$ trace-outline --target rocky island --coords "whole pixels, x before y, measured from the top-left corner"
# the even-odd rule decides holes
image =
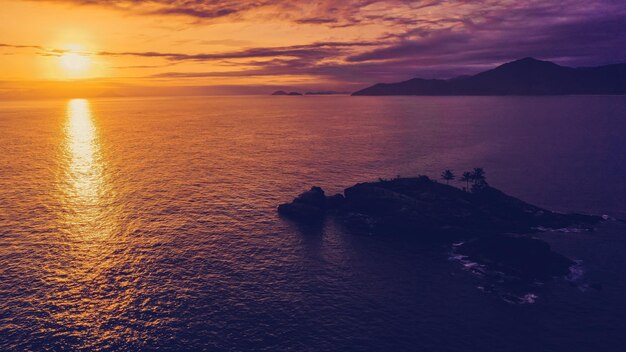
[[[524,202],[490,186],[482,179],[472,180],[473,185],[470,190],[461,189],[441,183],[424,176],[413,178],[400,178],[357,184],[344,190],[343,194],[327,196],[321,188],[314,187],[298,196],[290,203],[281,204],[278,208],[278,213],[299,223],[318,224],[331,215],[350,232],[379,236],[407,236],[418,241],[448,243],[461,242],[456,248],[456,252],[476,262],[520,280],[529,282],[567,275],[573,261],[553,251],[547,243],[527,235],[545,229],[559,229],[569,227],[591,229],[601,221],[601,217],[578,214],[563,214],[550,211]],[[466,172],[468,186],[472,177]]]
[[[302,96],[302,93],[296,92],[288,92],[280,90],[272,93],[271,95],[276,96]]]

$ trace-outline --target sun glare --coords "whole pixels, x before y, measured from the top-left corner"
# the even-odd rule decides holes
[[[67,46],[66,52],[62,54],[59,58],[59,62],[62,69],[65,74],[69,77],[75,78],[80,77],[86,76],[89,72],[91,64],[91,60],[88,54],[84,53],[81,46],[76,45]]]

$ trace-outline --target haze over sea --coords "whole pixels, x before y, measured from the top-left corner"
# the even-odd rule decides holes
[[[538,235],[566,256],[579,260],[583,273],[576,284],[560,279],[538,288],[535,303],[513,304],[497,294],[483,292],[484,280],[448,258],[447,248],[427,248],[406,240],[351,235],[329,220],[321,230],[302,228],[278,217],[275,206],[316,184],[333,194],[359,181],[423,174],[437,177],[443,169],[465,170],[483,166],[492,185],[528,202],[557,211],[592,213],[626,219],[626,97],[595,96],[583,97],[269,97],[204,97],[91,99],[1,102],[0,112],[0,350],[130,350],[159,348],[163,350],[265,350],[322,351],[326,350],[531,351],[612,351],[625,344],[626,224],[608,223],[594,232],[549,232]],[[601,283],[603,290],[589,289],[585,283]]]

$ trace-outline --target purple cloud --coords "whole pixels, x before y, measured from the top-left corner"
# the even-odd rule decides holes
[[[204,61],[241,68],[231,72],[172,72],[159,74],[159,78],[184,77],[296,75],[317,76],[323,79],[352,84],[400,80],[420,76],[428,78],[447,78],[458,75],[469,74],[518,58],[531,56],[573,66],[589,66],[626,61],[626,2],[614,0],[566,0],[558,1],[532,0],[462,0],[458,1],[440,0],[319,0],[315,2],[296,2],[289,0],[259,0],[254,2],[229,0],[55,0],[54,3],[63,3],[81,6],[102,6],[138,15],[181,16],[198,19],[193,25],[201,26],[216,20],[246,21],[250,17],[264,16],[270,20],[305,26],[316,26],[332,31],[338,28],[353,27],[363,31],[371,30],[371,24],[384,29],[378,40],[370,41],[324,42],[281,47],[256,47],[219,53],[181,53],[156,50],[148,52],[120,52],[104,51],[96,54],[110,56],[129,56],[161,59],[165,62]],[[238,67],[245,60],[245,69]],[[32,45],[30,49],[43,50]]]

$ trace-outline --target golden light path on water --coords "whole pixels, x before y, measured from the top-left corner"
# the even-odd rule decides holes
[[[135,275],[129,274],[131,262],[129,255],[130,247],[120,237],[120,215],[115,203],[115,194],[106,173],[106,164],[96,118],[93,114],[89,101],[84,99],[68,100],[62,134],[61,152],[63,161],[59,181],[61,214],[60,229],[64,235],[65,253],[58,260],[61,265],[53,276],[54,286],[60,286],[66,289],[49,293],[48,301],[55,303],[56,308],[50,311],[51,320],[65,329],[76,332],[85,348],[122,339],[128,342],[134,339],[137,333],[130,329],[112,322],[125,312],[135,299],[136,291],[130,287],[130,280],[136,279]],[[117,276],[116,271],[120,266],[124,268],[126,276]]]
[[[105,186],[100,143],[97,129],[93,120],[89,101],[82,99],[73,99],[68,102],[65,130],[65,149],[67,164],[65,175],[64,190],[67,217],[66,221],[70,228],[70,232],[75,236],[80,236],[82,240],[92,239],[107,235],[106,230],[110,228],[103,219],[103,208]]]

